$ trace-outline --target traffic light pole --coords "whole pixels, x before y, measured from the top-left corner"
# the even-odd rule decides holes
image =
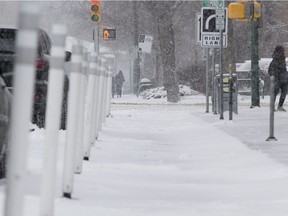
[[[98,25],[95,25],[93,35],[94,33],[94,39],[93,37],[94,41],[94,50],[98,55],[99,53],[99,29]]]
[[[253,16],[251,19],[251,108],[255,107],[256,106],[260,107],[260,103],[259,84],[259,64],[258,39],[258,31],[259,25],[258,20],[253,20]]]

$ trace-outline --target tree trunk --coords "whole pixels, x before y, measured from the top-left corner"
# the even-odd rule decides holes
[[[174,102],[172,103],[178,102],[180,98],[179,93],[179,88],[176,75],[175,56],[175,52],[174,35],[172,17],[169,13],[160,18],[159,21],[159,36],[161,51],[161,57],[163,66],[164,80],[164,88],[166,89],[167,93],[167,101],[170,102]]]

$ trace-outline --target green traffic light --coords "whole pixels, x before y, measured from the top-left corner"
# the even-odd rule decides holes
[[[99,16],[95,14],[91,16],[91,20],[94,22],[98,22],[99,20]]]

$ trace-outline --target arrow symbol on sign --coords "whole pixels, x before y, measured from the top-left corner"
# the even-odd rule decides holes
[[[216,17],[216,14],[209,16],[206,21],[205,24],[205,29],[209,29],[209,24],[210,20]]]

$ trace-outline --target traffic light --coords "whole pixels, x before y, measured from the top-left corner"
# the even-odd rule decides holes
[[[253,18],[260,18],[261,16],[261,4],[259,2],[255,1],[254,0],[254,5],[253,10],[254,8],[253,14]]]
[[[109,33],[108,29],[103,29],[103,37],[104,39],[108,39],[109,37]]]
[[[91,0],[90,3],[90,7],[91,21],[97,24],[98,23],[100,22],[101,18],[101,13],[100,0]]]
[[[106,40],[115,40],[116,38],[116,29],[108,28],[104,28],[103,31],[103,39]]]
[[[254,20],[261,17],[261,4],[255,0],[251,1],[245,0],[237,0],[237,2],[231,3],[228,6],[228,18],[233,19],[243,20],[246,21],[250,20],[250,18],[254,18]]]
[[[228,18],[231,19],[244,19],[246,18],[245,13],[245,5],[242,3],[237,2],[233,3],[230,3],[228,6]]]

